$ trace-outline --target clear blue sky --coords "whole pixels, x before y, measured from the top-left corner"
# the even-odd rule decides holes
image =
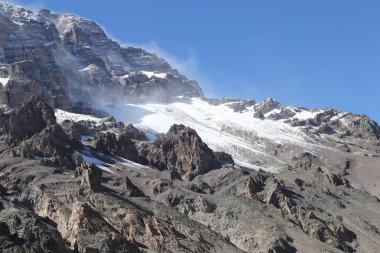
[[[189,1],[169,0],[138,0],[134,1],[118,0],[99,1],[95,0],[37,1],[19,0],[18,3],[34,7],[41,6],[59,12],[69,12],[94,20],[103,26],[112,37],[122,42],[158,48],[171,58],[189,76],[200,81],[208,96],[251,98],[258,100],[268,97],[274,97],[282,103],[310,107],[331,107],[353,112],[366,114],[380,122],[380,1],[334,0],[307,1],[303,0],[263,0],[231,1],[193,0]]]

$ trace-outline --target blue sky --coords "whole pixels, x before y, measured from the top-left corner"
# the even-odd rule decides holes
[[[208,96],[249,98],[261,100],[267,97],[273,97],[285,104],[322,108],[330,107],[367,115],[380,122],[380,1],[330,0],[307,1],[303,0],[233,1],[200,0],[182,1],[175,0],[97,1],[92,0],[40,1],[19,0],[17,2],[30,7],[43,7],[59,12],[70,12],[94,20],[103,26],[111,37],[123,43],[142,46],[160,53],[191,78],[198,80]]]

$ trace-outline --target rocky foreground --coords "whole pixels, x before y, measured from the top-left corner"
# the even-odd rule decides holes
[[[380,199],[352,184],[347,178],[347,161],[342,161],[338,167],[325,166],[329,161],[306,152],[294,154],[292,166],[275,174],[245,168],[234,164],[232,157],[226,153],[213,151],[202,140],[194,130],[182,125],[173,125],[167,133],[150,142],[141,131],[130,125],[115,122],[111,117],[98,126],[89,121],[65,121],[58,124],[53,110],[38,98],[34,97],[22,105],[0,117],[1,135],[0,176],[0,252],[376,252],[380,247]]]

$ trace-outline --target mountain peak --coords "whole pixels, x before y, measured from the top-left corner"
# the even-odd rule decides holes
[[[13,107],[25,101],[31,96],[38,95],[53,107],[67,108],[70,103],[79,101],[91,103],[91,100],[99,100],[110,101],[121,100],[142,101],[168,99],[179,95],[194,96],[204,96],[197,82],[188,79],[170,66],[166,61],[156,55],[139,48],[121,46],[116,42],[110,39],[99,25],[92,21],[72,14],[55,14],[46,9],[30,10],[13,4],[3,3],[0,6],[0,21],[4,26],[3,32],[0,38],[0,62],[1,66],[0,78],[9,80],[4,87],[2,96],[3,102]],[[126,80],[124,78],[134,71],[139,71],[148,78]],[[162,73],[163,78],[156,79],[157,75],[150,75],[145,71]],[[29,68],[22,62],[33,61],[33,67]],[[83,71],[96,66],[99,71]],[[106,96],[100,96],[99,91],[106,94]]]

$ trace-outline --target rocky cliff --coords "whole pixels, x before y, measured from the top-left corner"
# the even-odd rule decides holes
[[[166,100],[178,95],[197,96],[204,96],[197,83],[189,80],[174,69],[165,61],[157,56],[142,49],[122,46],[110,39],[97,23],[69,14],[55,14],[43,9],[31,11],[21,7],[5,3],[0,3],[0,75],[2,87],[1,92],[2,102],[14,107],[27,100],[30,96],[38,95],[51,106],[61,108],[68,108],[70,103],[80,101],[85,102],[101,97],[103,101],[128,98],[132,101],[159,100]]]

